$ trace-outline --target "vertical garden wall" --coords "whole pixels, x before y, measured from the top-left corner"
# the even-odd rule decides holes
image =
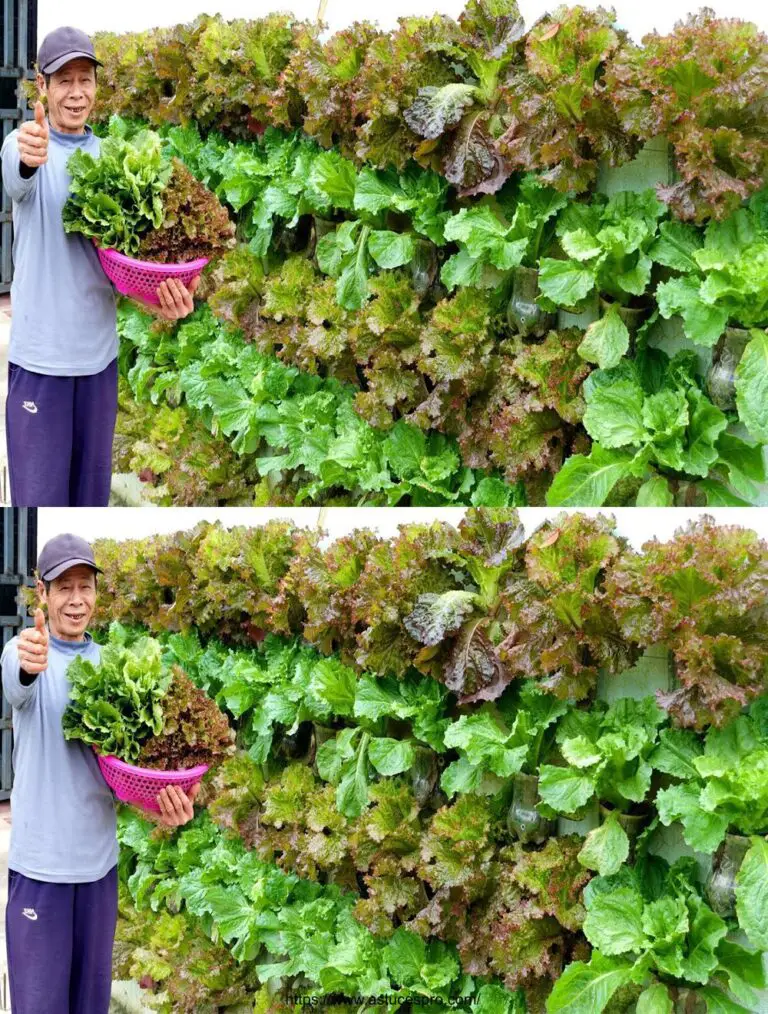
[[[179,327],[160,327],[129,303],[121,312],[123,390],[116,467],[140,476],[144,495],[162,503],[321,503],[521,505],[731,505],[765,503],[768,218],[765,211],[767,40],[753,25],[701,12],[635,45],[608,12],[561,7],[526,29],[513,1],[471,0],[460,17],[406,18],[389,34],[363,22],[323,39],[319,27],[279,14],[246,23],[205,16],[188,25],[96,40],[103,68],[99,108],[103,129],[130,136],[142,121],[163,133],[167,152],[179,158],[229,206],[241,244],[209,270],[199,311]]]
[[[161,641],[165,666],[178,665],[226,711],[237,730],[237,752],[208,775],[195,822],[175,832],[159,830],[129,809],[120,816],[121,911],[115,973],[140,980],[159,1010],[295,1012],[314,1002],[340,1014],[367,1009],[483,1012],[760,1011],[765,983],[761,952],[768,949],[768,790],[768,548],[754,532],[702,518],[663,542],[632,550],[608,516],[560,515],[527,536],[513,510],[471,510],[457,528],[441,523],[404,525],[393,539],[362,528],[324,546],[319,534],[273,520],[257,529],[206,524],[166,537],[96,544],[103,573],[96,624],[103,636],[125,640],[146,631]]]

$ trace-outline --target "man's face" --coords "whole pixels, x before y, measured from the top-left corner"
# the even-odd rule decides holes
[[[43,95],[47,95],[49,120],[53,128],[64,133],[81,134],[94,105],[96,93],[96,72],[94,62],[84,58],[77,58],[70,61],[52,75],[47,88],[43,76],[38,74],[38,87]]]
[[[47,593],[42,582],[38,582],[38,589],[41,599],[48,605],[48,616],[50,632],[61,640],[81,641],[93,614],[96,602],[96,576],[94,570],[86,565],[79,564],[70,568],[51,582],[50,587]]]

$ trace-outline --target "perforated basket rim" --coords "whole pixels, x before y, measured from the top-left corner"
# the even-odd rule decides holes
[[[186,780],[190,778],[201,777],[209,770],[210,765],[204,764],[185,769],[172,769],[167,771],[159,769],[146,769],[123,761],[113,755],[102,755],[95,751],[100,761],[113,770],[136,776],[147,777],[153,781],[162,781],[171,778],[177,780]]]
[[[181,272],[202,270],[209,262],[210,258],[204,257],[192,261],[184,262],[166,263],[138,260],[122,253],[112,248],[100,248],[94,239],[94,244],[100,255],[117,264],[161,274],[168,271]]]

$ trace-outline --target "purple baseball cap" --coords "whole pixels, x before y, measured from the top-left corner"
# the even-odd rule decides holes
[[[96,564],[92,548],[87,541],[73,534],[66,533],[54,537],[46,542],[39,554],[38,561],[38,572],[41,579],[45,581],[53,580],[71,567],[80,564],[84,564],[93,568],[95,572],[104,573]]]
[[[96,57],[92,41],[86,33],[73,27],[64,26],[56,29],[46,35],[39,49],[38,58],[38,67],[40,72],[44,74],[53,74],[71,60],[78,58],[88,58],[96,65],[104,66]]]

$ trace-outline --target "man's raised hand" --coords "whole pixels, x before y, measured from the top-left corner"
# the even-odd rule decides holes
[[[48,657],[49,637],[45,622],[45,617],[42,609],[38,608],[35,613],[35,623],[34,627],[22,629],[18,637],[18,656],[21,669],[29,675],[36,675],[48,668]]]
[[[35,117],[33,121],[26,121],[19,127],[18,142],[19,157],[22,163],[31,168],[36,168],[46,163],[48,158],[49,129],[45,116],[45,110],[42,102],[38,101],[35,107]]]

